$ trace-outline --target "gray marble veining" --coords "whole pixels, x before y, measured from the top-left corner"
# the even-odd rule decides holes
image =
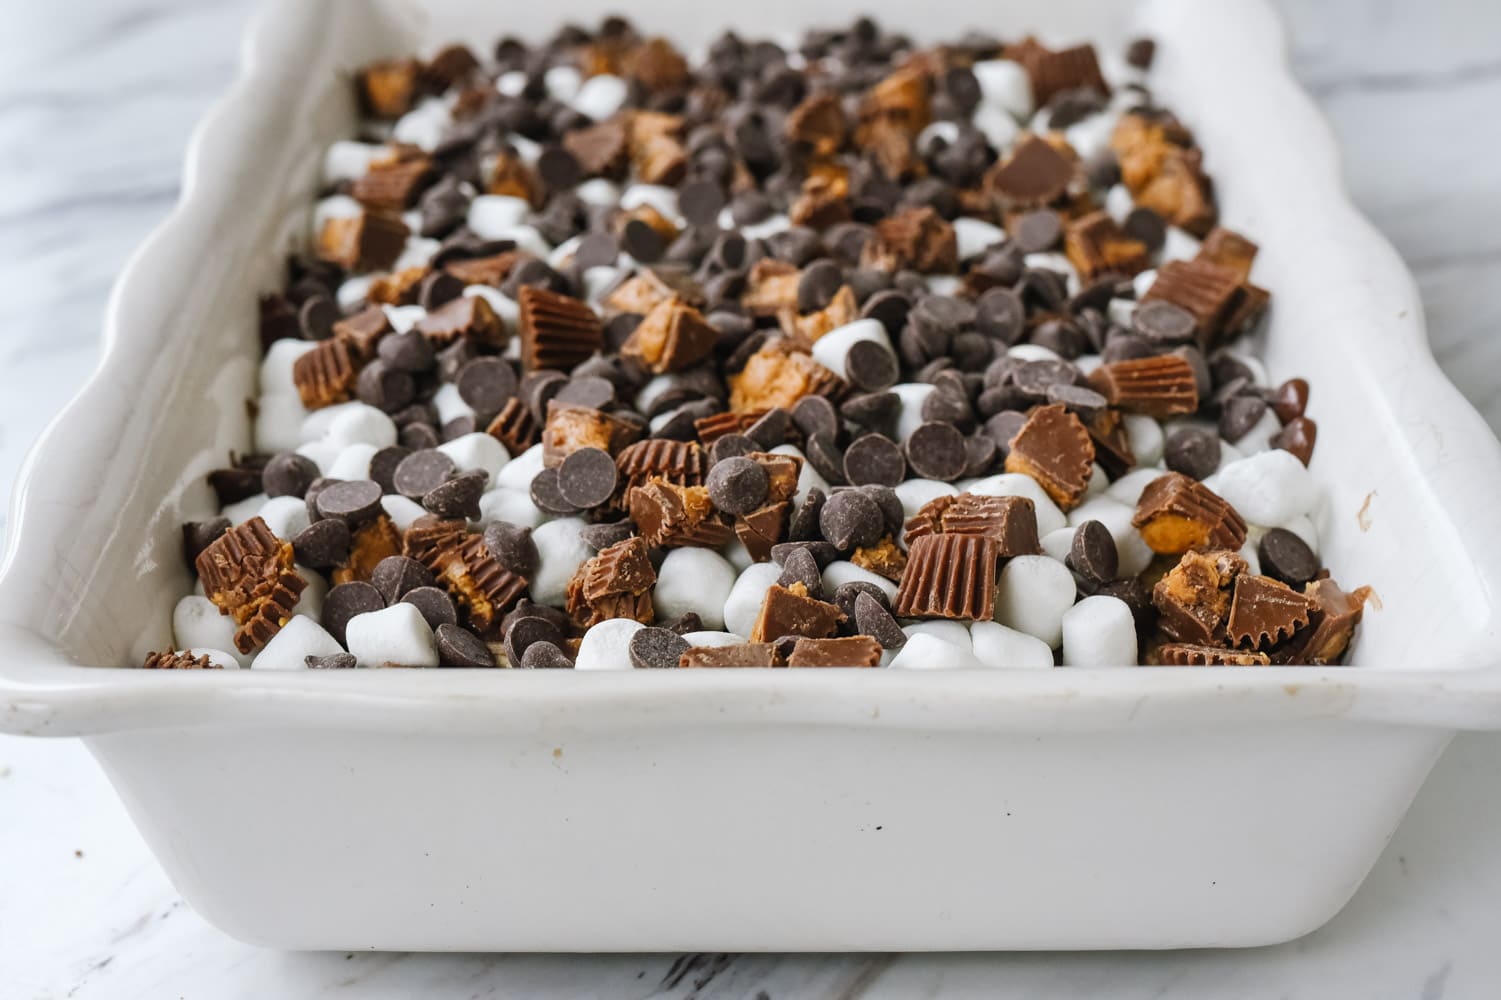
[[[0,738],[0,995],[6,998],[544,996],[905,998],[918,996],[1339,997],[1431,999],[1493,995],[1501,964],[1494,942],[1501,925],[1501,857],[1489,833],[1501,824],[1501,800],[1492,778],[1501,766],[1501,740],[1462,736],[1440,765],[1356,901],[1327,927],[1298,942],[1260,951],[1147,954],[896,956],[626,956],[604,957],[286,954],[251,949],[221,935],[180,903],[82,745]],[[90,372],[97,353],[99,320],[112,276],[177,195],[182,151],[193,125],[234,74],[239,34],[253,5],[246,0],[201,4],[172,0],[94,3],[10,5],[0,44],[0,271],[0,485],[10,484],[28,442]],[[1501,6],[1458,0],[1413,4],[1397,0],[1287,0],[1295,66],[1342,142],[1352,196],[1410,262],[1422,290],[1435,354],[1493,427],[1501,427],[1501,295],[1501,197],[1493,177],[1501,140],[1492,119],[1501,101]]]

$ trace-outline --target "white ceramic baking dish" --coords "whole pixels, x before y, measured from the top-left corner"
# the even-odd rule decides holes
[[[1259,280],[1277,295],[1265,356],[1274,377],[1309,376],[1321,435],[1314,469],[1329,490],[1320,536],[1341,581],[1373,584],[1378,595],[1347,668],[1006,672],[693,671],[604,674],[438,671],[162,673],[120,669],[168,642],[170,608],[188,586],[177,525],[212,508],[202,475],[250,440],[244,406],[256,376],[255,293],[276,283],[281,253],[313,194],[320,150],[354,125],[346,71],[370,59],[453,37],[546,32],[560,14],[588,22],[615,4],[519,5],[480,2],[339,4],[281,0],[258,21],[245,49],[243,77],[194,138],[181,205],[133,260],[112,296],[101,368],[35,448],[20,484],[0,595],[0,730],[85,738],[178,889],[206,918],[244,940],[291,948],[638,950],[1125,948],[1261,944],[1298,936],[1327,920],[1355,891],[1454,730],[1501,726],[1496,644],[1501,447],[1430,359],[1414,285],[1393,251],[1346,202],[1330,133],[1286,72],[1280,26],[1264,2],[1045,0],[986,8],[963,0],[837,4],[774,0],[722,8],[637,0],[630,12],[647,28],[702,41],[728,21],[751,35],[849,18],[857,6],[924,37],[977,28],[1119,42],[1136,29],[1161,40],[1157,89],[1200,133],[1229,223],[1262,242]]]

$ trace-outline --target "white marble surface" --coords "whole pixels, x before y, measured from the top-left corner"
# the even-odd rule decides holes
[[[1445,755],[1356,901],[1327,927],[1296,943],[1257,951],[1142,954],[918,956],[685,956],[601,957],[288,954],[252,949],[222,936],[180,903],[81,744],[0,738],[0,998],[478,997],[879,998],[938,997],[1402,998],[1410,1000],[1496,996],[1501,975],[1501,855],[1492,832],[1501,827],[1501,739],[1466,736]],[[182,149],[194,121],[233,75],[237,36],[253,6],[245,0],[200,5],[177,0],[8,5],[0,51],[0,268],[0,493],[8,490],[29,441],[89,372],[96,354],[98,321],[112,276],[176,195]],[[1501,427],[1501,214],[1495,109],[1501,106],[1501,6],[1464,0],[1285,0],[1299,73],[1331,119],[1346,151],[1346,170],[1355,199],[1396,244],[1419,278],[1439,361],[1495,427]]]

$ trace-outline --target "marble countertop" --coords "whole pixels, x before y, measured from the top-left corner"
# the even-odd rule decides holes
[[[1349,907],[1323,929],[1295,943],[1256,951],[922,956],[527,956],[287,954],[256,949],[226,938],[185,907],[150,856],[108,784],[79,742],[0,738],[0,997],[37,1000],[57,998],[464,997],[877,998],[1107,995],[1122,998],[1464,998],[1494,996],[1501,974],[1501,854],[1491,832],[1501,828],[1501,739],[1462,735],[1439,763],[1375,870]],[[93,367],[101,311],[114,273],[176,197],[183,146],[195,121],[233,76],[239,35],[254,5],[247,0],[194,4],[179,0],[14,5],[0,42],[0,245],[0,494],[7,493],[29,443]],[[1346,152],[1346,171],[1355,200],[1393,241],[1418,275],[1438,361],[1495,428],[1501,426],[1501,209],[1494,175],[1499,147],[1492,116],[1501,102],[1501,6],[1454,0],[1409,4],[1388,0],[1284,0],[1299,75],[1330,118]]]

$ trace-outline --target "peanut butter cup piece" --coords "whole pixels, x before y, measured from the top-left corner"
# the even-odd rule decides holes
[[[405,246],[410,231],[397,215],[366,210],[357,216],[329,218],[325,221],[319,234],[316,249],[319,257],[354,273],[388,270],[397,259]]]
[[[1035,408],[1010,443],[1004,466],[1007,472],[1025,474],[1036,480],[1048,495],[1065,512],[1081,503],[1091,474],[1095,451],[1093,442],[1084,424],[1062,404],[1052,404]]]
[[[238,652],[249,653],[260,648],[286,624],[306,582],[295,570],[292,544],[276,536],[259,516],[229,529],[200,553],[194,565],[208,597],[224,613],[231,615],[237,624],[234,640]]]
[[[1176,415],[1191,414],[1197,410],[1199,402],[1197,383],[1192,366],[1183,356],[1175,354],[1162,355],[1109,362],[1101,365],[1088,376],[1089,384],[1112,405],[1121,409],[1163,419]]]
[[[999,557],[994,539],[984,535],[938,534],[920,537],[912,543],[908,553],[908,562],[892,610],[898,617],[988,620],[993,617],[997,565]]]
[[[1162,665],[1175,666],[1266,666],[1271,662],[1266,653],[1225,649],[1220,647],[1180,643],[1167,643],[1158,648],[1157,655]]]
[[[953,227],[929,206],[907,209],[879,221],[862,251],[861,266],[895,272],[906,269],[927,273],[953,274],[958,268],[957,243]]]
[[[1151,600],[1160,613],[1159,625],[1166,634],[1179,642],[1197,645],[1225,644],[1227,620],[1230,612],[1231,590],[1239,576],[1246,572],[1246,563],[1235,551],[1222,550],[1213,552],[1186,552],[1175,567],[1162,577],[1153,588]]]
[[[603,328],[599,318],[591,307],[584,301],[531,285],[521,288],[519,295],[523,370],[552,369],[571,369],[601,349],[603,344]]]
[[[768,590],[750,636],[751,643],[764,642],[785,636],[802,636],[816,638],[832,637],[846,617],[839,606],[811,598],[802,583],[793,583],[789,588],[774,583]]]
[[[940,496],[924,505],[905,525],[905,540],[909,548],[915,540],[925,536],[944,533],[982,535],[992,538],[996,543],[998,556],[1002,558],[1040,553],[1035,506],[1030,498],[1018,496],[996,497],[965,493],[957,496]]]
[[[1193,549],[1219,548],[1237,550],[1244,544],[1248,532],[1245,522],[1233,507],[1201,483],[1179,473],[1167,473],[1147,485],[1140,498],[1132,522],[1153,551],[1166,554],[1177,554]]]
[[[1227,626],[1228,635],[1233,645],[1243,649],[1267,650],[1293,637],[1295,632],[1308,626],[1311,613],[1317,605],[1313,600],[1275,579],[1246,573],[1237,578]]]
[[[1222,338],[1242,285],[1236,272],[1201,258],[1188,261],[1167,261],[1156,271],[1156,279],[1140,300],[1144,303],[1161,300],[1170,302],[1194,315],[1199,345],[1206,349]]]
[[[990,168],[985,178],[987,188],[1009,205],[1015,207],[1040,207],[1057,201],[1066,191],[1074,176],[1075,166],[1048,142],[1036,136],[1029,135],[1021,139],[1009,154]]]
[[[509,398],[499,412],[484,431],[505,446],[510,455],[517,456],[539,442],[540,432],[528,408],[519,397]]]
[[[871,636],[860,635],[848,637],[815,639],[809,638],[798,638],[794,643],[791,654],[787,657],[787,666],[792,668],[813,667],[876,667],[879,663],[883,647]]]
[[[571,405],[554,400],[548,403],[546,423],[542,433],[544,465],[549,468],[557,467],[572,453],[584,448],[596,448],[614,456],[628,445],[635,443],[642,433],[640,425],[626,421],[597,409]]]
[[[415,328],[436,348],[447,347],[462,339],[471,341],[478,345],[494,348],[503,348],[509,338],[505,325],[486,300],[478,296],[463,296],[453,300],[419,320]]]
[[[768,642],[756,642],[729,646],[693,647],[681,654],[678,665],[682,668],[719,668],[772,667],[785,666],[775,644]]]
[[[641,534],[651,546],[660,548],[683,547],[719,548],[733,538],[733,530],[715,509],[706,488],[701,486],[681,487],[659,479],[651,479],[643,486],[629,490],[626,500],[631,519],[636,523]]]
[[[162,669],[181,670],[204,669],[221,669],[219,664],[212,662],[206,654],[194,655],[191,649],[180,653],[170,650],[148,653],[142,664],[143,669]]]
[[[710,355],[719,336],[718,331],[708,324],[697,309],[674,297],[662,300],[649,311],[619,350],[621,355],[635,360],[653,373],[677,372],[694,366]]]

